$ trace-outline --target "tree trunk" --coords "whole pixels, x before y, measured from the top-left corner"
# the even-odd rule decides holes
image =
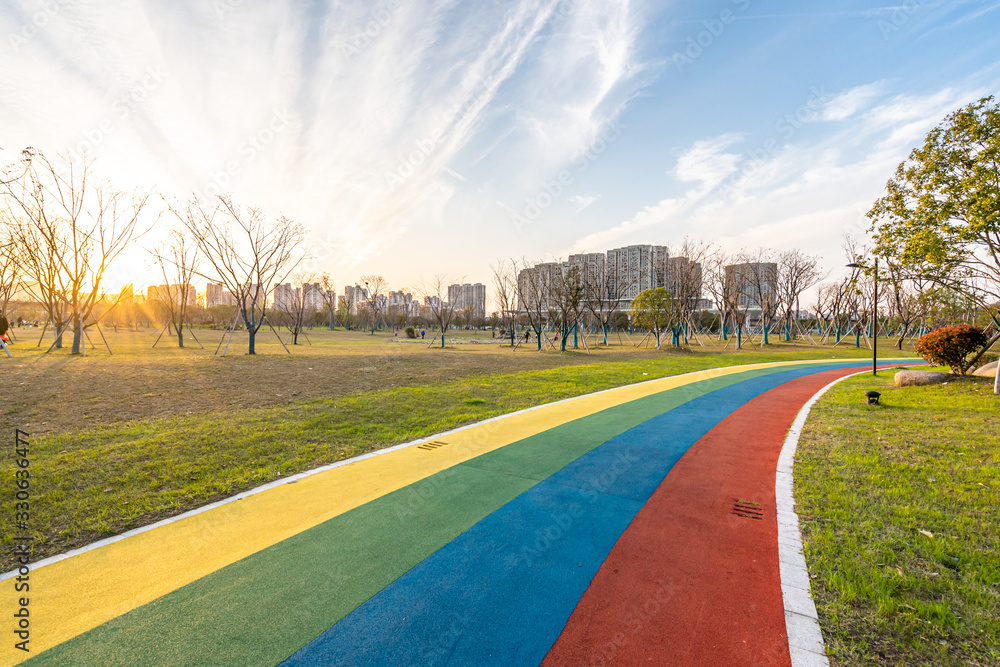
[[[248,353],[250,355],[255,355],[255,337],[256,331],[252,330],[253,329],[248,329],[249,338]]]
[[[80,354],[80,346],[82,338],[82,329],[81,322],[78,317],[74,317],[73,322],[73,339],[71,351],[71,354]]]
[[[176,329],[178,340],[178,344],[180,348],[184,348],[183,323],[176,325]]]
[[[299,343],[297,342],[298,336],[298,329],[294,329],[296,330],[293,330],[293,345],[297,345]]]
[[[602,323],[603,335],[603,343],[606,347],[608,344],[608,328],[606,323]]]

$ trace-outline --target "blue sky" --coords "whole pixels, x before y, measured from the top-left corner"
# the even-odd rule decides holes
[[[122,185],[153,185],[168,198],[230,190],[238,200],[287,214],[311,229],[309,268],[330,271],[341,287],[365,273],[382,273],[394,288],[411,286],[435,274],[489,283],[489,265],[502,256],[546,260],[634,243],[677,244],[687,235],[733,252],[743,247],[798,248],[822,257],[827,268],[840,267],[842,236],[864,233],[866,212],[895,167],[950,110],[999,90],[1000,6],[997,2],[803,3],[746,0],[678,3],[598,0],[307,2],[250,0],[37,2],[12,0],[0,7],[0,142],[8,161],[24,146],[94,154],[101,170]],[[143,271],[149,258],[136,251],[116,273],[120,280]]]

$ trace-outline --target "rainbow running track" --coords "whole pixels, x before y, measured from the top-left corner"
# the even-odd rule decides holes
[[[738,366],[659,379],[542,406],[284,480],[216,505],[32,566],[30,654],[16,651],[8,634],[0,665],[129,665],[237,665],[241,666],[384,665],[790,664],[781,593],[775,515],[775,466],[784,436],[799,409],[822,385],[866,367],[862,361],[815,361]],[[11,620],[17,601],[9,580],[0,603],[0,616]],[[754,503],[759,518],[733,512],[736,501]]]

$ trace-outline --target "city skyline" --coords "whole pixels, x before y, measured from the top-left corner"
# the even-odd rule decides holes
[[[642,243],[677,243],[687,235],[733,251],[743,247],[797,248],[823,257],[826,269],[839,268],[841,235],[864,233],[865,214],[896,166],[949,111],[999,88],[997,6],[982,2],[879,4],[853,1],[816,12],[786,1],[761,6],[746,0],[663,6],[651,2],[381,3],[261,4],[221,0],[213,3],[45,5],[23,1],[0,8],[0,145],[7,163],[28,145],[48,152],[91,150],[101,170],[121,185],[155,186],[169,198],[231,190],[240,201],[289,215],[310,229],[311,269],[330,272],[339,286],[367,273],[382,273],[395,290],[441,272],[454,280],[486,280],[489,265],[503,256],[545,261]],[[109,277],[109,287],[160,282],[147,254],[135,251]]]

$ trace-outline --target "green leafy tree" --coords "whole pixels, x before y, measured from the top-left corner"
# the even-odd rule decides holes
[[[659,287],[642,291],[632,301],[632,309],[635,323],[639,326],[648,330],[655,337],[657,350],[661,348],[661,334],[672,327],[677,317],[677,311],[675,299],[666,288]]]
[[[868,215],[871,220],[875,255],[909,268],[912,276],[921,278],[969,298],[1000,329],[1000,142],[1000,107],[991,95],[954,112],[928,133],[923,146],[913,150],[888,182],[886,194],[875,202]],[[1000,338],[999,332],[982,345],[980,355]]]
[[[992,320],[1000,326],[996,305],[1000,300],[1000,109],[992,96],[984,98],[953,113],[927,135],[923,146],[912,151],[907,161],[902,162],[888,183],[886,195],[876,201],[869,213],[877,255],[911,268],[912,272],[945,287],[967,295],[992,314]]]

